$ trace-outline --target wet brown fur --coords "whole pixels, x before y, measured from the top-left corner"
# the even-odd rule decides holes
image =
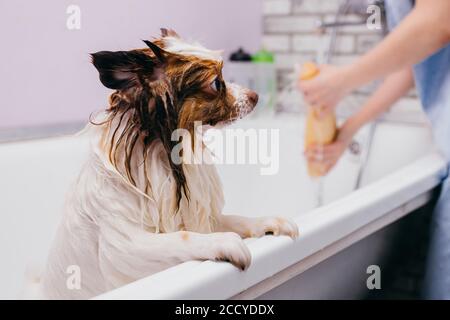
[[[101,52],[92,55],[93,63],[100,72],[100,80],[108,87],[116,90],[110,96],[106,120],[99,124],[107,126],[112,132],[107,151],[110,162],[119,172],[125,169],[124,175],[132,185],[137,186],[131,168],[137,142],[142,142],[143,148],[144,170],[147,165],[147,152],[153,141],[160,141],[163,145],[169,160],[171,173],[176,182],[176,192],[177,204],[181,201],[183,192],[189,201],[189,191],[182,165],[173,163],[170,156],[172,149],[180,141],[171,141],[171,135],[174,130],[180,128],[189,130],[193,138],[194,121],[198,121],[213,126],[221,122],[230,122],[238,117],[238,112],[233,106],[235,99],[232,94],[229,94],[222,76],[222,62],[172,53],[165,51],[163,39],[158,39],[151,43],[146,42],[149,48],[121,52],[120,61],[115,61],[117,53]],[[220,89],[214,91],[210,84],[216,81]],[[150,184],[147,178],[145,192],[149,190]],[[119,122],[113,128],[113,121]],[[109,54],[113,55],[110,59]]]

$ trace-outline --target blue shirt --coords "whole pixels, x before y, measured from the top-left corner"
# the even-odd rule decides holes
[[[424,109],[428,116],[432,124],[434,137],[437,145],[450,161],[450,45],[448,45],[414,66],[414,76],[417,90]],[[401,21],[412,9],[414,5],[414,1],[408,0],[385,0],[388,26],[390,30],[394,29]]]

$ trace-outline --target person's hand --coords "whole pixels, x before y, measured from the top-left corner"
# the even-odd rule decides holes
[[[299,80],[299,88],[302,92],[305,100],[309,105],[314,107],[319,108],[319,115],[324,115],[332,111],[343,97],[352,89],[346,80],[346,67],[340,67],[328,65],[323,65],[319,66],[320,72],[318,76],[309,80]]]
[[[328,173],[336,164],[352,141],[353,131],[344,124],[339,130],[337,138],[332,144],[326,145],[311,145],[306,149],[304,154],[308,162],[312,163],[316,163],[323,168],[323,172],[320,172],[324,175]]]

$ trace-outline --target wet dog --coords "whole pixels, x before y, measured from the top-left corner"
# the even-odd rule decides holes
[[[41,278],[40,287],[45,298],[69,299],[89,298],[188,260],[228,261],[243,271],[251,264],[251,254],[241,238],[263,236],[267,234],[297,236],[297,224],[282,218],[253,218],[222,214],[224,202],[222,189],[215,167],[210,164],[191,164],[174,161],[172,152],[177,142],[172,139],[173,130],[182,129],[193,132],[196,121],[212,127],[231,123],[252,111],[259,99],[256,93],[238,85],[225,82],[222,76],[222,60],[219,52],[209,50],[199,45],[185,42],[174,31],[162,29],[162,36],[152,42],[144,40],[146,48],[117,52],[103,51],[92,54],[92,61],[100,76],[100,80],[106,87],[114,90],[109,99],[109,108],[102,114],[95,117],[85,130],[90,136],[92,149],[89,158],[68,196],[62,221],[49,256],[47,267]]]

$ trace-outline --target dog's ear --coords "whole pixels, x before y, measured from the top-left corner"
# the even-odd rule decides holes
[[[164,64],[167,62],[167,57],[168,53],[158,46],[152,42],[147,40],[143,40],[143,41],[152,51],[157,59],[158,59],[159,63]]]
[[[147,79],[151,81],[158,80],[163,73],[164,66],[161,57],[152,57],[142,51],[135,50],[131,51],[118,51],[114,52],[108,51],[102,51],[91,54],[93,64],[99,72],[100,80],[107,88],[120,90],[140,84],[140,79]]]
[[[161,36],[164,37],[170,37],[181,38],[178,34],[178,33],[173,30],[174,29],[161,28]]]

